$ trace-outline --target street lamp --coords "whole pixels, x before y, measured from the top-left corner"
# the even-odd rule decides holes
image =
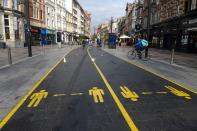
[[[25,11],[24,9],[25,13],[25,42],[28,46],[28,56],[31,57],[32,57],[32,50],[30,40],[30,36],[31,38],[30,33],[30,26],[29,11],[29,0],[19,0],[18,2],[19,6],[20,4],[24,4],[25,6]]]
[[[150,43],[151,38],[150,40],[150,24],[151,16],[150,18],[151,12],[151,0],[148,0],[148,10],[147,23],[147,38]],[[148,55],[148,47],[146,47],[145,52],[145,56],[147,59]]]
[[[111,32],[112,34],[113,32],[113,17],[111,17],[110,25],[111,27],[110,26]]]

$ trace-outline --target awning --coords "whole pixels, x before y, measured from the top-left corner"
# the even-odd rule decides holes
[[[120,36],[120,39],[128,39],[132,38],[128,36],[124,34],[125,35]]]

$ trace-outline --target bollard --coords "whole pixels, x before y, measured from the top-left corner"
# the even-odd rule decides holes
[[[172,45],[171,55],[171,59],[170,64],[173,64],[174,60],[174,55],[175,51],[176,39],[175,41]]]
[[[8,61],[10,65],[12,64],[12,60],[11,49],[12,48],[8,47]]]
[[[172,49],[171,54],[171,59],[170,64],[173,64],[174,60],[174,49]]]

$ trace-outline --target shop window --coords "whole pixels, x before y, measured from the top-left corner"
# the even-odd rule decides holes
[[[15,30],[15,39],[19,39],[19,30]]]
[[[5,14],[4,17],[5,29],[5,33],[6,39],[10,39],[10,34],[9,21],[9,16]]]
[[[188,35],[183,35],[181,39],[181,45],[187,45],[188,43]]]
[[[14,27],[15,35],[15,39],[19,39],[19,22],[17,17],[14,17]]]

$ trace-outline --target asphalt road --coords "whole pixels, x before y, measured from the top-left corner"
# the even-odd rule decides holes
[[[62,61],[33,92],[16,112],[6,122],[1,131],[127,131],[131,130],[136,131],[138,130],[143,131],[197,131],[197,98],[195,94],[170,82],[123,61],[99,49],[95,48],[89,49],[89,53],[81,48],[71,52],[66,58],[66,60]]]

